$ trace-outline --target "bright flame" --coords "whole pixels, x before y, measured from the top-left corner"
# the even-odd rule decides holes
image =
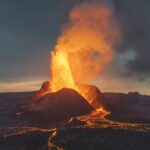
[[[113,8],[109,5],[104,4],[99,2],[86,2],[76,5],[69,15],[69,22],[62,28],[62,33],[58,39],[54,50],[51,54],[51,92],[55,92],[63,88],[71,88],[77,90],[80,94],[86,98],[89,98],[85,91],[80,91],[76,83],[88,83],[95,79],[106,65],[111,61],[113,55],[113,51],[114,47],[118,42],[120,40],[120,36],[119,32],[118,27],[115,20]]]
[[[72,75],[68,61],[67,56],[64,52],[58,51],[59,52],[55,51],[57,52],[52,52],[51,55],[52,62],[51,66],[52,72],[52,80],[51,91],[54,92],[59,90],[65,87],[76,89],[77,89],[75,82],[72,76]]]

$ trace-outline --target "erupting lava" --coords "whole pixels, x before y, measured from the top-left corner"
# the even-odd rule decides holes
[[[86,92],[80,88],[79,89],[78,83],[89,83],[95,79],[106,65],[111,61],[113,54],[113,49],[120,39],[120,34],[118,26],[115,19],[113,7],[109,5],[101,2],[84,2],[75,6],[71,12],[69,16],[69,20],[67,24],[63,26],[62,30],[62,34],[58,37],[57,43],[54,49],[51,54],[51,62],[50,66],[51,70],[51,79],[50,83],[51,87],[49,92],[55,92],[63,88],[71,88],[77,91],[90,102],[90,101]]]
[[[70,67],[68,62],[67,55],[64,53],[60,51],[60,52],[55,51],[57,52],[52,52],[52,56],[51,58],[52,62],[51,66],[52,72],[51,92],[55,92],[65,87],[70,88],[77,90],[77,87],[73,78]]]

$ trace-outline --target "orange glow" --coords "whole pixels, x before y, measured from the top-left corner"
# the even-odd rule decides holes
[[[51,55],[52,62],[51,67],[52,78],[51,83],[52,83],[51,86],[51,92],[55,92],[65,87],[72,88],[77,90],[77,88],[74,80],[72,76],[72,75],[68,61],[67,56],[64,52],[58,51],[60,52],[55,51],[57,52],[52,52]]]
[[[56,45],[54,49],[51,53],[51,62],[50,66],[51,72],[51,77],[50,84],[51,88],[49,92],[56,92],[63,88],[70,88],[74,89],[79,92],[82,96],[90,102],[92,101],[90,96],[87,94],[86,90],[82,90],[79,88],[77,83],[86,84],[90,83],[91,81],[95,79],[112,59],[113,55],[113,50],[114,46],[120,39],[118,27],[114,18],[114,12],[109,6],[99,3],[88,2],[84,2],[74,7],[69,16],[69,20],[67,24],[62,27],[62,33],[59,37],[57,41]]]

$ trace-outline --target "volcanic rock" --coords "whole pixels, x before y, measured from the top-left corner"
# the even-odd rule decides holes
[[[57,145],[62,146],[62,149],[69,150],[148,150],[150,147],[150,141],[149,143],[150,137],[149,132],[140,131],[134,131],[121,129],[103,128],[78,128],[75,127],[71,128],[67,128],[66,130],[60,129],[58,130],[56,136],[51,140]]]
[[[95,86],[94,85],[82,84],[78,84],[79,89],[85,93],[87,96],[88,94],[88,98],[86,99],[90,100],[89,103],[96,109],[100,108],[101,107],[106,107],[104,106],[103,106],[103,102],[107,101],[106,97],[105,97],[101,91]]]
[[[105,93],[103,94],[107,97],[107,101],[103,101],[103,104],[107,110],[111,112],[111,113],[109,116],[110,119],[122,121],[127,122],[144,122],[150,123],[150,96],[142,95],[141,95],[137,92],[129,92],[128,94],[118,93]]]
[[[103,94],[97,87],[93,85],[83,84],[77,83],[77,86],[81,92],[88,96],[87,97],[86,99],[88,102],[89,103],[96,109],[100,108],[101,106],[102,108],[102,102],[107,100],[106,99],[106,98]],[[40,96],[44,94],[43,93],[51,92],[51,85],[50,81],[46,81],[42,84],[41,88],[34,97],[33,99],[36,100],[40,98],[38,97],[42,97]]]
[[[64,88],[55,93],[50,93],[45,95],[41,97],[37,100],[36,101],[32,101],[27,107],[26,115],[27,114],[29,114],[31,117],[32,115],[37,119],[44,119],[53,121],[60,120],[68,119],[74,116],[78,116],[90,113],[93,109],[94,110],[92,106],[77,92],[75,90],[71,89]]]
[[[38,97],[40,97],[44,94],[48,92],[51,92],[51,85],[49,81],[45,81],[45,83],[44,81],[40,89],[32,98],[32,99],[36,100],[40,98]]]
[[[81,122],[78,118],[74,117],[72,118],[71,118],[66,126],[69,127],[77,126],[81,126],[86,124],[86,122],[82,121]]]

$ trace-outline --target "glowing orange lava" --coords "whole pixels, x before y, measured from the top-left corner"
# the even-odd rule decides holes
[[[52,77],[51,82],[51,92],[55,92],[63,88],[71,88],[77,90],[77,87],[73,78],[72,75],[68,61],[67,56],[64,52],[60,51],[55,51],[57,52],[52,52],[51,55],[52,62],[51,67],[51,73]]]

